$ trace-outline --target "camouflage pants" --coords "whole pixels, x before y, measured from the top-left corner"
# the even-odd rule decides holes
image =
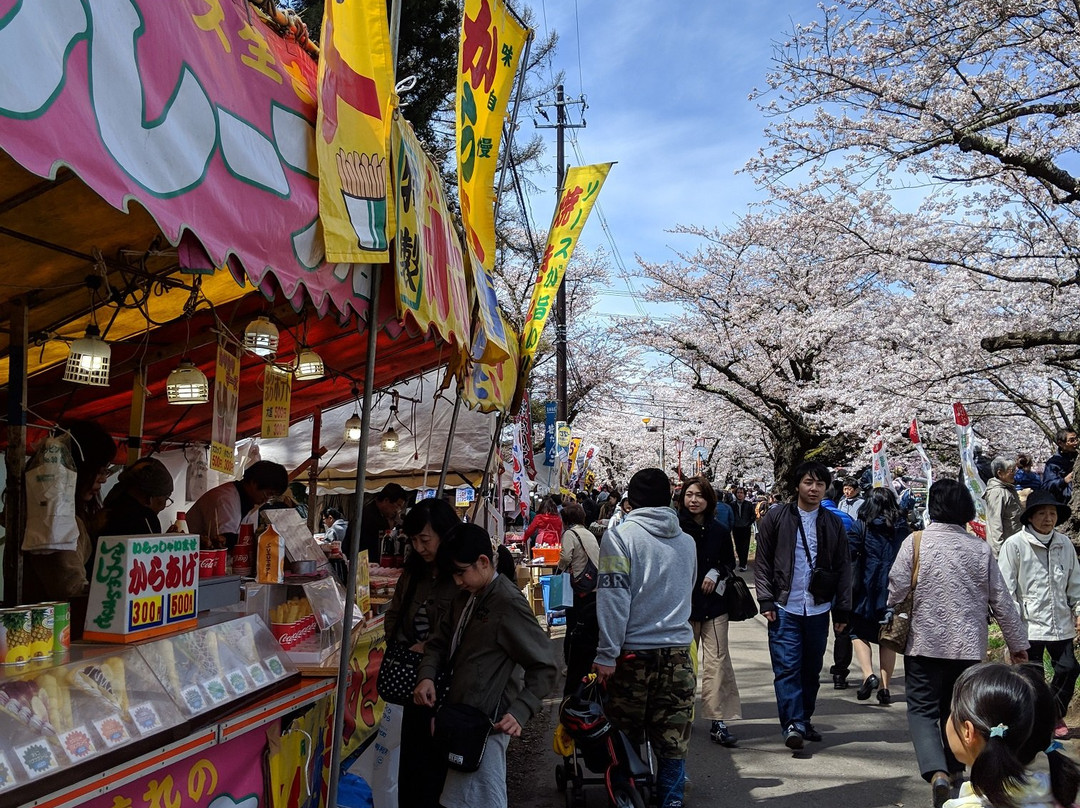
[[[692,727],[696,681],[688,647],[629,652],[618,659],[615,672],[607,684],[606,712],[611,721],[634,740],[640,741],[643,734],[647,734],[657,758],[685,759]]]

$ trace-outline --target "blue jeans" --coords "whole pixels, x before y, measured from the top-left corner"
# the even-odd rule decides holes
[[[781,728],[785,729],[793,723],[802,732],[814,713],[819,685],[819,678],[830,628],[830,612],[809,616],[794,615],[777,608],[777,619],[768,625],[769,648],[774,677],[774,686]]]

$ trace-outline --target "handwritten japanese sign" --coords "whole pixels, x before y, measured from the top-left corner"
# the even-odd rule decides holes
[[[219,345],[218,350],[214,384],[214,414],[211,437],[210,462],[210,469],[231,475],[234,471],[236,435],[236,424],[239,395],[239,382],[240,360],[223,345]]]
[[[288,437],[290,416],[292,373],[269,364],[265,366],[261,434],[262,438],[279,438]]]
[[[148,534],[143,536],[101,537],[94,562],[84,636],[92,639],[128,641],[196,624],[197,608],[199,537],[185,534]]]

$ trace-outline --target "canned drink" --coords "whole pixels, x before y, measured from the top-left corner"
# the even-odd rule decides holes
[[[29,649],[31,658],[36,659],[51,658],[53,653],[54,637],[54,606],[50,603],[40,603],[30,607],[31,624]]]
[[[0,610],[0,664],[24,664],[30,659],[31,625],[31,613],[29,608],[17,607]]]
[[[70,603],[66,601],[58,601],[45,604],[53,607],[53,633],[52,654],[57,655],[64,655],[70,648],[70,626],[71,622],[70,611]]]

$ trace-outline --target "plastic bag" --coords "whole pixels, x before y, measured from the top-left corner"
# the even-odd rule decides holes
[[[350,768],[348,772],[362,776],[372,790],[375,808],[398,808],[398,772],[400,751],[402,707],[387,703],[375,738]]]
[[[26,496],[26,528],[21,550],[38,553],[76,550],[79,534],[75,511],[77,474],[68,443],[62,438],[48,437],[37,448],[28,466],[25,482]]]

